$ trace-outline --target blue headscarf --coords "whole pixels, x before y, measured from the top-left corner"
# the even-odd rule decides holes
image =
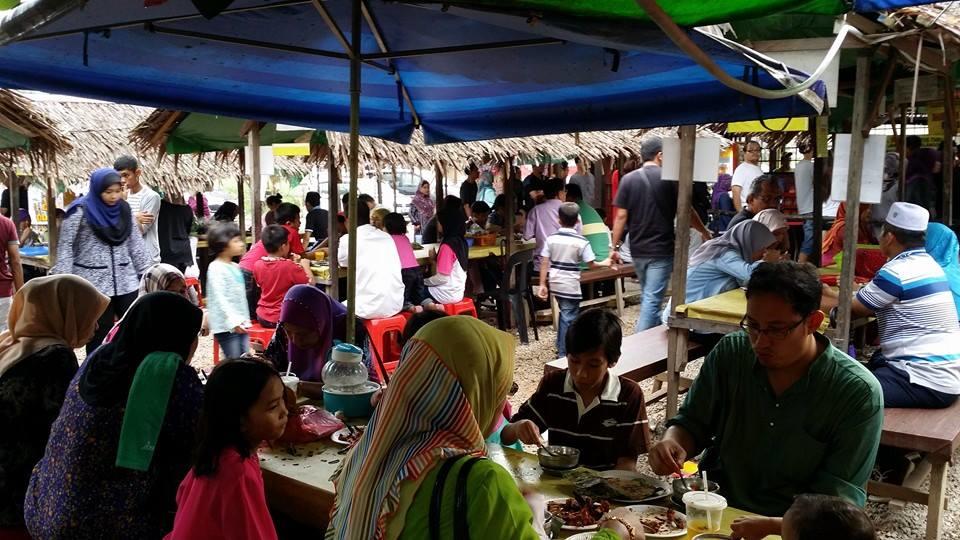
[[[929,223],[926,234],[926,241],[925,248],[927,252],[942,268],[948,280],[958,312],[958,318],[960,318],[960,263],[958,263],[958,252],[960,252],[960,244],[955,233],[945,225],[938,223]]]
[[[90,186],[87,194],[74,201],[66,210],[67,219],[82,205],[84,211],[84,217],[98,238],[107,243],[114,246],[122,244],[129,237],[131,230],[131,212],[128,204],[122,200],[111,206],[102,201],[101,193],[114,184],[121,184],[120,174],[112,168],[101,168],[93,172],[90,177]]]

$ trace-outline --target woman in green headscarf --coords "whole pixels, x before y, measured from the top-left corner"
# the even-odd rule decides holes
[[[404,348],[402,362],[365,432],[334,479],[337,492],[326,539],[507,538],[519,540],[545,538],[540,517],[536,517],[508,471],[485,457],[484,437],[494,429],[513,376],[513,337],[471,317],[442,318],[424,326]],[[605,530],[596,539],[631,538],[630,528],[642,539],[642,529],[628,517],[616,517],[607,524],[620,532]],[[463,492],[456,486],[463,471]],[[431,505],[441,500],[446,503],[432,510]],[[466,500],[455,502],[461,492]]]

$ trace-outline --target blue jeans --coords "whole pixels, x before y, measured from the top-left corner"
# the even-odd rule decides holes
[[[646,257],[633,257],[633,263],[642,291],[642,299],[640,313],[635,328],[635,333],[661,324],[660,316],[664,297],[671,276],[673,264],[673,257],[656,258]]]
[[[814,250],[813,242],[814,224],[812,217],[812,214],[806,214],[801,217],[808,217],[812,218],[803,220],[803,240],[799,251],[809,256],[813,254]]]
[[[240,334],[229,332],[215,333],[215,337],[226,359],[234,359],[239,358],[249,351],[249,337],[247,333]]]
[[[565,341],[567,330],[574,320],[578,316],[580,301],[579,299],[572,299],[555,296],[558,305],[559,315],[557,337],[557,347],[560,358],[566,355],[566,348]]]

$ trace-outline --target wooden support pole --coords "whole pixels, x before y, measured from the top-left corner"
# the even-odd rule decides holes
[[[245,216],[246,208],[244,182],[244,174],[240,174],[237,179],[237,191],[238,195],[237,197],[239,226],[244,243],[246,243],[246,218]]]
[[[328,159],[328,236],[328,254],[327,259],[329,263],[330,279],[331,284],[327,292],[334,300],[339,301],[339,263],[338,256],[339,242],[338,211],[340,200],[338,186],[340,182],[339,166],[331,148],[327,153]]]
[[[515,217],[517,202],[514,187],[512,181],[512,155],[505,159],[503,167],[504,191],[506,205],[505,212],[505,228],[504,235],[506,238],[506,258],[508,261],[515,251],[514,242],[514,237]],[[504,276],[504,286],[506,288],[509,281],[509,276]]]
[[[248,144],[251,150],[251,155],[249,172],[251,183],[251,195],[253,226],[253,244],[260,238],[263,223],[261,209],[261,174],[260,151],[260,134],[259,130],[256,126],[248,131]]]
[[[956,112],[954,94],[954,82],[951,74],[947,73],[943,75],[944,81],[944,134],[943,138],[944,144],[942,159],[943,187],[943,202],[941,212],[941,222],[949,226],[953,225],[953,182],[955,155],[954,137],[956,133]]]
[[[15,171],[11,170],[8,177],[8,185],[10,208],[10,218],[14,223],[18,235],[19,237],[19,198],[20,184],[19,179]]]
[[[436,193],[435,207],[439,210],[444,197],[444,174],[442,162],[438,160],[434,162],[435,180],[435,195]],[[427,224],[421,224],[421,227],[425,226]]]
[[[823,206],[825,195],[825,189],[826,181],[825,174],[827,155],[821,155],[819,150],[821,145],[826,146],[826,141],[819,140],[827,130],[813,129],[813,138],[812,143],[815,149],[813,189],[813,235],[812,239],[813,247],[809,262],[819,267],[822,259],[821,252],[823,229]],[[818,126],[827,122],[827,117],[816,117],[813,122]]]
[[[671,305],[675,307],[684,304],[686,300],[686,279],[689,249],[696,138],[696,125],[686,125],[679,128],[680,144],[680,160],[675,242],[671,291]],[[670,332],[671,338],[668,343],[668,369],[667,376],[668,394],[666,408],[666,418],[671,418],[677,413],[680,374],[687,352],[686,341],[687,333],[685,329]]]
[[[397,191],[398,179],[395,164],[391,164],[391,170],[393,181],[392,180],[393,202],[393,212],[397,212],[398,207],[397,202]],[[416,190],[419,191],[420,187],[418,183]]]
[[[59,232],[56,221],[56,207],[55,194],[53,189],[52,180],[49,175],[44,172],[46,191],[47,214],[48,232],[48,261],[51,267],[56,264],[56,257]]]
[[[842,352],[847,352],[851,325],[851,307],[854,281],[855,257],[859,224],[859,208],[865,141],[863,130],[867,112],[867,101],[869,89],[870,63],[869,49],[858,56],[856,66],[856,82],[853,106],[846,202],[847,215],[844,233],[843,263],[841,272],[837,328],[836,345]]]
[[[905,195],[906,189],[906,177],[907,161],[906,157],[907,119],[907,104],[900,105],[900,129],[899,150],[899,163],[900,165],[898,190],[899,194],[898,201],[904,201],[906,197]]]
[[[361,77],[360,53],[362,36],[361,31],[361,0],[352,0],[351,25],[350,94],[350,144],[349,164],[350,176],[348,222],[348,246],[347,303],[346,339],[347,343],[356,343],[356,272],[357,250],[357,191],[359,171],[358,165],[359,155],[359,128]]]

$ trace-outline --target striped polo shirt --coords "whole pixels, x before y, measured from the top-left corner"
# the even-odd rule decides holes
[[[581,296],[580,280],[581,264],[595,261],[596,258],[588,240],[571,228],[560,228],[557,232],[547,237],[541,255],[542,259],[550,260],[549,283],[551,292],[557,297],[580,300]]]
[[[647,415],[642,390],[638,384],[626,378],[614,376],[608,372],[607,378],[602,394],[591,403],[584,403],[574,387],[567,369],[546,374],[541,381],[537,390],[512,418],[511,423],[526,419],[533,421],[542,432],[548,430],[549,444],[575,447],[581,451],[580,464],[596,470],[613,469],[619,457],[632,458],[647,451],[651,444]]]
[[[881,353],[893,366],[907,373],[911,383],[952,395],[960,395],[960,329],[949,283],[940,265],[921,248],[905,251],[887,262],[868,285],[857,293],[857,299],[876,313],[879,326]]]

